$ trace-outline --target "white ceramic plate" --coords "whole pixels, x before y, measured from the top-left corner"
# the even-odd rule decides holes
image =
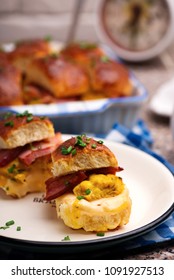
[[[150,107],[151,111],[158,115],[164,116],[167,117],[171,117],[174,109],[174,79],[171,80],[165,83],[158,89],[156,93],[151,100],[150,105]]]
[[[43,194],[31,194],[21,199],[13,199],[6,196],[1,190],[0,197],[0,208],[4,210],[1,211],[0,220],[1,226],[10,220],[14,220],[16,224],[5,230],[0,230],[1,238],[9,242],[13,241],[34,246],[48,246],[57,250],[64,250],[68,245],[68,250],[80,246],[82,251],[85,245],[94,247],[102,244],[106,245],[110,242],[119,243],[126,240],[144,233],[152,229],[160,223],[171,213],[174,208],[173,202],[174,200],[174,180],[172,175],[167,168],[154,158],[139,150],[126,145],[105,141],[103,142],[113,151],[117,158],[120,166],[125,170],[119,173],[128,187],[132,201],[132,211],[130,220],[128,224],[122,228],[105,233],[105,237],[99,237],[94,233],[88,233],[83,230],[73,230],[64,225],[62,221],[56,218],[56,210],[53,203],[43,203]],[[70,238],[70,241],[62,241],[67,234]],[[21,231],[16,231],[16,226],[21,226]],[[65,140],[68,136],[64,135]]]

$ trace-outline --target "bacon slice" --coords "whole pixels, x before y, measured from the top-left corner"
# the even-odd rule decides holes
[[[84,171],[78,171],[71,174],[65,175],[66,176],[54,177],[50,178],[45,182],[46,186],[46,193],[45,200],[49,201],[58,197],[67,192],[69,192],[78,184],[89,177],[89,175],[94,174],[114,174],[119,171],[121,171],[124,169],[120,167],[103,167],[105,168],[101,168]]]
[[[94,174],[105,174],[103,175],[110,174],[116,174],[114,173],[119,172],[123,170],[123,168],[118,166],[119,167],[114,167],[110,166],[110,167],[97,168],[95,169],[85,171],[87,172],[85,173],[89,175]]]
[[[25,164],[29,166],[30,164],[36,160],[36,159],[52,153],[59,145],[62,141],[61,133],[56,133],[55,136],[48,139],[33,143],[32,144],[30,147],[28,146],[27,150],[26,150],[22,153],[19,155],[19,159]]]
[[[8,149],[0,149],[0,167],[3,167],[7,165],[11,162],[16,158],[18,157],[20,153],[24,151],[25,147],[16,147],[18,148]]]
[[[84,171],[79,171],[74,173],[59,177],[54,177],[49,179],[45,182],[46,186],[46,193],[45,200],[49,201],[58,197],[67,192],[71,191],[76,185],[80,183],[87,178],[87,176]]]

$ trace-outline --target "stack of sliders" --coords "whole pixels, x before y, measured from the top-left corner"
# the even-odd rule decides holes
[[[58,146],[62,142],[60,133],[55,134],[53,125],[49,119],[44,117],[37,117],[26,111],[23,113],[16,113],[18,114],[7,113],[1,121],[0,119],[0,186],[5,192],[8,195],[18,198],[24,197],[26,194],[36,192],[45,192],[45,182],[51,175],[51,154]]]
[[[55,199],[57,215],[62,219],[67,226],[74,229],[78,229],[82,228],[86,231],[104,232],[110,230],[115,229],[128,223],[131,210],[131,201],[128,190],[122,180],[123,179],[115,174],[123,169],[119,166],[116,158],[109,148],[105,146],[102,140],[95,140],[84,135],[79,136],[70,138],[58,146],[58,148],[52,153],[53,166],[52,170],[53,176],[46,181],[46,190],[45,199],[48,201]]]

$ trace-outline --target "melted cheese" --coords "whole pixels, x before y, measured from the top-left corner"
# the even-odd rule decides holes
[[[128,223],[131,211],[131,201],[128,190],[123,183],[121,178],[111,174],[106,175],[100,174],[93,174],[86,180],[79,184],[73,189],[73,193],[64,194],[56,199],[56,206],[57,214],[64,222],[68,226],[74,229],[78,229],[82,228],[88,231],[105,231],[119,227],[117,226],[122,226]]]
[[[23,164],[17,159],[12,162],[6,166],[2,168],[0,168],[0,186],[6,193],[8,195],[15,197],[20,198],[24,196],[28,193],[39,192],[44,192],[45,190],[45,181],[49,178],[51,177],[51,165],[50,158],[48,157],[43,157],[45,158],[40,158],[35,161],[34,163],[29,166],[27,166]]]

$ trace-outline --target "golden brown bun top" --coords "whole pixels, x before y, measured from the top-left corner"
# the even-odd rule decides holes
[[[31,40],[21,41],[16,44],[15,49],[11,52],[9,53],[9,57],[13,59],[13,58],[27,56],[39,57],[48,54],[50,51],[50,47],[49,43],[45,40],[41,39],[35,39]]]
[[[0,55],[0,106],[16,105],[20,105],[23,103],[22,98],[21,85],[21,81],[22,77],[20,72],[17,68],[10,64],[10,63],[6,57],[2,55]]]
[[[0,122],[0,148],[3,149],[7,149],[14,148],[19,146],[23,146],[28,143],[34,142],[35,141],[39,141],[54,136],[54,130],[52,122],[47,118],[45,118],[34,116],[26,111],[27,112],[16,114],[7,113],[2,121],[1,119]]]
[[[95,140],[92,138],[87,137],[84,135],[80,135],[82,136],[73,137],[67,140],[58,147],[56,151],[52,154],[53,166],[53,176],[60,176],[75,172],[81,170],[89,170],[98,168],[111,167],[118,167],[118,163],[116,158],[109,148],[105,146],[101,140]]]
[[[127,68],[123,65],[115,61],[111,60],[106,56],[104,56],[96,60],[95,64],[92,65],[89,70],[90,71],[91,83],[92,88],[97,91],[101,91],[106,93],[108,97],[114,97],[114,94],[120,95],[131,95],[132,93],[132,87],[130,84],[130,91],[125,90],[130,82],[129,72]]]
[[[62,50],[60,54],[69,59],[85,65],[86,63],[90,63],[92,60],[102,56],[104,53],[102,49],[95,44],[93,43],[82,42],[80,43],[73,43],[68,45],[63,49]]]
[[[49,83],[52,83],[52,86],[57,86],[57,91],[59,91],[59,94],[62,98],[65,94],[65,97],[73,95],[76,93],[86,92],[88,89],[88,78],[85,72],[80,66],[73,63],[69,61],[54,54],[43,58],[39,58],[32,61],[27,70],[27,75],[30,75],[30,72],[34,72],[37,68],[37,73],[42,73],[42,76],[44,73],[45,79],[49,81]],[[38,84],[40,83],[40,76],[38,76],[38,83],[36,80],[37,76],[35,74],[35,83]]]

